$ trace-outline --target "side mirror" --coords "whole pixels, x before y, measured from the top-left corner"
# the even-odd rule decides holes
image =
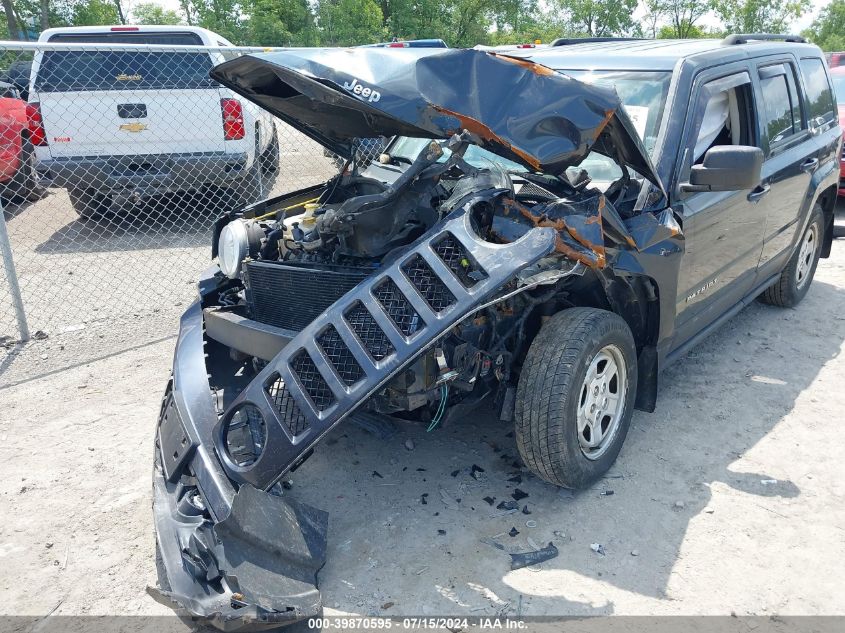
[[[692,166],[690,174],[690,182],[680,184],[681,190],[686,191],[736,191],[753,189],[760,185],[763,159],[763,153],[760,148],[751,146],[716,146],[709,149],[704,156],[703,162]]]

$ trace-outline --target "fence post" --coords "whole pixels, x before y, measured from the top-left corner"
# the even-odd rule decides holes
[[[6,225],[4,209],[1,201],[0,204],[0,253],[8,282],[11,296],[14,305],[20,338],[21,342],[30,340],[30,334],[23,303],[14,262],[12,255],[11,245]]]

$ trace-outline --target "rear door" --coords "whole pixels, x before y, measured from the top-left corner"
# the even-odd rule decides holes
[[[798,227],[812,175],[819,165],[818,147],[809,129],[798,89],[798,77],[794,57],[786,56],[758,61],[755,76],[755,89],[760,105],[760,131],[765,160],[762,171],[763,181],[770,191],[761,204],[765,209],[766,217],[765,238],[759,266],[759,282],[780,271],[791,254],[790,247]]]
[[[207,76],[214,63],[208,53],[167,51],[54,50],[44,52],[33,86],[40,106],[51,158],[220,152],[225,151],[219,86]],[[197,34],[127,33],[106,33],[99,34],[57,34],[49,41],[68,43],[141,44],[202,44]]]

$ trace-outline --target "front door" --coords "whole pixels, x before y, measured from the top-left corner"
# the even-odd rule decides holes
[[[678,347],[707,326],[742,299],[752,288],[761,251],[765,224],[764,202],[769,191],[762,183],[757,189],[725,192],[694,192],[683,194],[675,206],[682,215],[685,240],[685,255],[679,279],[674,347]],[[694,89],[685,127],[679,182],[687,180],[691,166],[701,162],[707,150],[714,146],[735,145],[758,145],[753,91],[750,74],[744,66],[731,72],[730,67],[712,70],[700,76]]]

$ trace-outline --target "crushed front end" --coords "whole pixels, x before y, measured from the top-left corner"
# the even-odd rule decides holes
[[[638,263],[624,252],[664,258],[681,250],[669,242],[679,234],[669,212],[633,213],[638,198],[659,209],[666,199],[658,182],[648,197],[627,176],[604,191],[591,186],[586,172],[566,173],[593,149],[628,162],[649,180],[654,172],[612,93],[550,74],[549,70],[477,51],[419,54],[404,58],[405,70],[377,52],[329,51],[241,58],[217,68],[215,78],[269,109],[337,153],[356,156],[351,137],[396,136],[383,155],[365,167],[352,162],[326,183],[263,202],[221,218],[214,227],[213,253],[218,263],[199,281],[199,299],[183,316],[169,385],[159,419],[154,480],[154,511],[159,553],[160,586],[149,591],[158,600],[191,617],[225,629],[263,628],[315,616],[322,610],[316,576],[325,561],[327,513],[296,501],[282,483],[286,474],[301,466],[327,432],[352,415],[395,416],[434,427],[492,397],[503,419],[512,416],[516,377],[528,343],[545,318],[571,305],[571,294],[618,282],[609,262],[632,271]],[[546,134],[512,135],[506,128],[513,123],[428,94],[429,113],[412,106],[413,86],[397,85],[397,94],[389,95],[390,76],[406,76],[410,66],[418,66],[412,76],[432,82],[435,71],[453,76],[457,66],[479,83],[470,92],[483,92],[492,71],[512,91],[544,95],[549,107],[533,106],[518,114]],[[347,54],[389,70],[374,100],[372,87],[345,96],[342,86],[355,78],[316,67],[321,55],[357,67]]]

